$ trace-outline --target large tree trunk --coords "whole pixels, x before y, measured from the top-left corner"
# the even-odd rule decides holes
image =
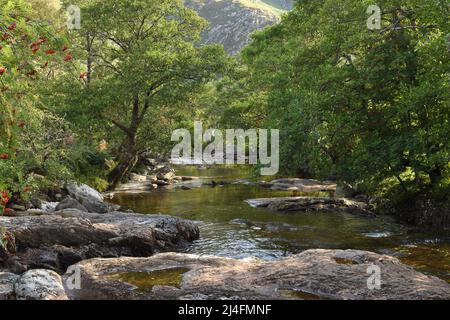
[[[127,136],[124,140],[119,150],[120,154],[118,164],[111,172],[108,177],[109,187],[110,189],[114,189],[131,171],[137,163],[138,159],[136,148],[136,137],[129,137]]]
[[[116,121],[112,122],[124,132],[125,132],[126,136],[119,149],[119,157],[118,164],[109,175],[108,180],[110,189],[114,189],[131,171],[138,162],[138,155],[136,144],[138,128],[142,122],[149,105],[148,99],[146,99],[144,107],[141,113],[139,111],[139,96],[135,95],[133,101],[133,107],[131,117],[131,122],[129,128]]]

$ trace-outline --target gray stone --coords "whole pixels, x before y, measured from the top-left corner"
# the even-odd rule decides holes
[[[104,198],[99,192],[85,184],[78,184],[71,182],[66,183],[65,187],[70,196],[78,201],[82,205],[90,212],[97,213],[108,213],[109,209],[108,205],[104,202]]]
[[[81,204],[76,200],[70,197],[68,197],[65,199],[56,206],[55,210],[58,211],[66,209],[77,209],[81,211],[87,212],[88,210]]]
[[[20,276],[17,275],[12,273],[4,272],[0,272],[0,300],[14,300],[15,298],[15,292],[14,287],[15,283],[19,280]]]
[[[50,270],[40,269],[35,269],[29,271],[22,275],[15,285],[16,300],[68,300],[61,278],[56,272]]]

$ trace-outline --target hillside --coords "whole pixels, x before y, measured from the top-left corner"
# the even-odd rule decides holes
[[[255,31],[274,24],[280,20],[281,14],[292,6],[292,0],[268,0],[264,1],[248,0],[185,0],[186,5],[194,9],[204,18],[209,21],[210,25],[208,29],[203,35],[204,42],[207,44],[218,43],[223,44],[226,50],[231,54],[236,54],[239,50],[250,42],[250,34]]]

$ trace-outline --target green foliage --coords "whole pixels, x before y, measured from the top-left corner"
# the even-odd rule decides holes
[[[342,180],[357,184],[369,192],[382,192],[386,185],[397,186],[404,192],[432,189],[447,177],[450,154],[448,139],[450,132],[449,116],[450,98],[450,52],[445,43],[445,36],[449,33],[448,8],[444,1],[427,2],[419,1],[378,1],[383,11],[382,29],[370,31],[365,23],[370,16],[365,12],[371,1],[337,0],[316,1],[298,1],[294,10],[285,16],[280,24],[256,33],[252,44],[243,50],[242,57],[244,68],[248,68],[246,84],[253,83],[251,92],[242,93],[227,89],[234,97],[229,110],[235,110],[241,119],[263,114],[265,126],[281,129],[281,165],[284,172]],[[260,98],[260,106],[253,104],[252,97],[266,97],[266,102]],[[225,111],[221,119],[228,118]]]
[[[35,18],[31,13],[31,9],[27,2],[20,0],[1,0],[0,25],[2,32],[0,39],[0,102],[1,106],[0,117],[0,191],[26,193],[30,192],[34,186],[33,175],[33,168],[39,166],[40,170],[56,173],[52,170],[47,170],[56,164],[58,156],[54,156],[53,151],[59,151],[39,146],[45,141],[49,143],[53,132],[39,130],[47,116],[38,110],[35,105],[39,98],[37,89],[41,82],[45,81],[46,75],[51,74],[63,62],[65,54],[61,49],[66,43],[64,38],[55,36],[54,28],[47,22]],[[0,205],[1,212],[4,205]],[[44,161],[45,165],[41,166]]]

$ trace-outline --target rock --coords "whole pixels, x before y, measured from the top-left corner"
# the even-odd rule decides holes
[[[36,198],[32,198],[31,200],[30,198],[31,208],[39,209],[42,209],[42,201],[40,199]]]
[[[157,180],[155,184],[158,186],[166,186],[170,185],[170,182],[163,180]]]
[[[80,257],[86,259],[96,257],[138,256],[147,256],[160,252],[179,250],[185,247],[187,243],[197,239],[199,235],[199,228],[192,222],[164,215],[146,215],[130,213],[117,212],[102,214],[84,212],[74,209],[67,209],[56,212],[52,215],[13,217],[0,217],[0,225],[8,225],[8,229],[15,237],[18,252],[16,256],[22,265],[36,267],[45,267],[53,269],[63,269],[69,259],[76,260]],[[71,253],[64,248],[71,248]],[[57,252],[56,256],[51,254]]]
[[[185,190],[192,190],[192,188],[184,185],[180,187],[182,188],[180,189]]]
[[[438,278],[422,274],[403,264],[396,258],[358,250],[319,250],[306,251],[280,260],[266,262],[253,258],[238,260],[221,257],[203,256],[175,253],[165,253],[146,258],[136,258],[124,257],[109,259],[93,259],[77,263],[81,271],[81,290],[68,291],[69,296],[74,299],[182,299],[199,297],[201,299],[240,299],[244,300],[267,299],[343,299],[356,300],[373,299],[402,300],[437,299],[450,300],[450,284]],[[375,265],[381,269],[381,288],[372,290],[368,288],[369,269]]]
[[[131,173],[130,176],[130,181],[135,182],[143,182],[147,181],[147,176],[143,175],[140,175],[135,173]]]
[[[96,199],[90,197],[86,197],[81,195],[79,195],[77,199],[80,203],[80,204],[86,208],[88,212],[95,213],[105,213],[109,212],[110,207],[105,202],[96,200]]]
[[[92,188],[84,184],[78,184],[70,182],[71,183],[66,183],[65,187],[70,196],[78,201],[82,205],[90,212],[101,213],[107,213],[109,209],[108,205],[104,202],[104,198],[99,192]]]
[[[187,181],[198,180],[199,178],[200,177],[192,176],[183,176],[181,177],[182,181]]]
[[[133,182],[122,184],[115,189],[116,194],[117,193],[124,192],[131,193],[136,192],[149,191],[154,189],[157,188],[157,184],[155,188],[155,185],[151,182],[148,181],[144,182]]]
[[[279,222],[271,222],[263,224],[263,229],[269,232],[290,232],[297,231],[298,229],[296,226],[291,224]]]
[[[59,203],[57,202],[42,202],[42,205],[41,210],[45,212],[51,212],[55,211],[56,207]]]
[[[349,184],[345,182],[342,182],[337,185],[335,193],[335,197],[351,198],[357,195],[357,191]]]
[[[14,300],[15,298],[15,292],[14,287],[15,283],[19,280],[20,276],[17,275],[12,273],[4,272],[0,272],[0,301],[7,300]]]
[[[234,219],[229,222],[231,224],[244,226],[249,227],[254,227],[255,225],[256,224],[247,219]]]
[[[11,209],[17,211],[24,211],[26,210],[25,206],[20,205],[16,204],[14,204],[10,206]]]
[[[76,200],[70,197],[68,197],[65,199],[56,206],[55,210],[58,211],[66,209],[77,209],[81,211],[88,212],[88,210],[81,204]]]
[[[61,277],[55,271],[40,269],[34,269],[36,270],[31,270],[22,275],[15,285],[16,300],[69,300],[65,292]]]
[[[246,200],[248,204],[254,207],[265,207],[272,211],[285,212],[315,212],[319,211],[340,212],[370,216],[374,216],[376,215],[367,210],[368,205],[364,202],[360,202],[343,198],[330,198],[308,197],[280,197],[278,198],[266,198]]]
[[[310,179],[288,178],[284,179],[280,179],[274,180],[269,183],[271,185],[273,190],[290,191],[311,192],[328,191],[335,191],[336,187],[336,184],[331,182],[324,182],[316,180]]]
[[[78,200],[78,197],[81,196],[94,199],[103,203],[104,199],[102,195],[102,194],[85,184],[77,184],[73,182],[68,182],[70,183],[66,183],[65,187],[69,194],[74,198]]]
[[[171,168],[170,171],[167,171],[163,170],[163,171],[158,173],[157,176],[158,180],[170,181],[174,179],[175,177],[175,172]]]
[[[20,275],[21,274],[27,271],[28,268],[19,261],[20,259],[16,256],[12,256],[7,259],[7,260],[3,262],[3,265],[9,272]]]
[[[54,195],[54,199],[58,202],[59,202],[63,199],[63,195],[61,193],[57,193]]]

